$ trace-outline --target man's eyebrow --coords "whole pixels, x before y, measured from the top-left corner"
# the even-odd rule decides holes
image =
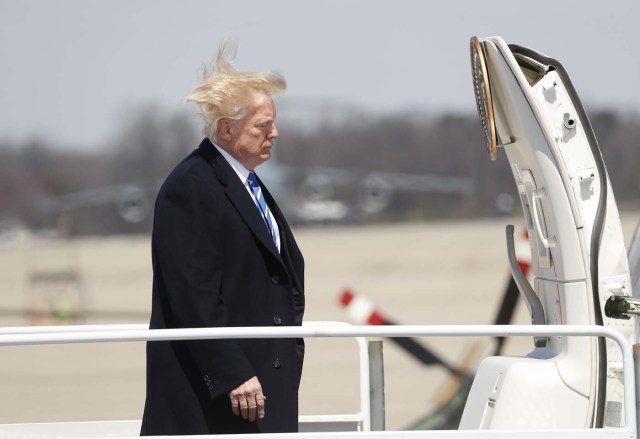
[[[260,124],[269,123],[275,121],[275,117],[265,117],[257,120],[256,123]]]

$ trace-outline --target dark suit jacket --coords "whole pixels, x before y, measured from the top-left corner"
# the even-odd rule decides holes
[[[156,200],[152,241],[153,285],[151,329],[168,328],[295,325],[301,325],[304,307],[304,260],[285,219],[268,191],[262,186],[266,199],[278,223],[281,239],[281,254],[276,248],[253,200],[233,169],[206,138],[200,146],[177,166],[165,181]],[[297,432],[298,394],[304,349],[302,339],[246,339],[163,342],[148,342],[147,347],[147,380],[146,399],[141,435],[202,434],[250,432]],[[232,414],[227,393],[256,374],[267,398],[265,418],[252,423]]]

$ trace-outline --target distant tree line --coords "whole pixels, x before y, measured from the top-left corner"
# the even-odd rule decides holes
[[[475,195],[466,197],[404,193],[394,195],[392,209],[388,209],[374,219],[387,221],[458,217],[470,218],[497,215],[496,198],[499,194],[511,194],[519,210],[512,174],[505,156],[499,151],[497,162],[491,162],[482,144],[478,120],[475,114],[426,115],[413,113],[348,118],[342,123],[321,123],[313,129],[282,121],[277,146],[277,158],[280,162],[293,165],[334,167],[416,174],[429,174],[472,178],[476,185]],[[15,218],[32,226],[39,221],[33,208],[38,200],[90,189],[131,182],[142,182],[162,179],[178,161],[197,146],[201,137],[199,122],[186,113],[168,113],[151,106],[135,109],[108,146],[96,150],[84,151],[70,150],[38,138],[18,144],[0,141],[0,222]],[[624,116],[612,111],[596,111],[589,115],[600,145],[619,204],[633,204],[640,200],[640,160],[636,159],[640,135],[640,115]]]

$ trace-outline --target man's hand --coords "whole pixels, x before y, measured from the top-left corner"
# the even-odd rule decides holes
[[[228,395],[230,399],[233,413],[237,416],[242,415],[243,418],[252,422],[256,420],[256,413],[259,420],[265,417],[265,404],[266,398],[263,394],[261,385],[256,376],[254,376],[234,390],[230,391]]]

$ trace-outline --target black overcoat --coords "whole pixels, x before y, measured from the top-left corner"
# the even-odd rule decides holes
[[[278,223],[281,239],[281,253],[277,250],[253,200],[233,169],[209,140],[205,139],[198,148],[180,163],[168,177],[159,192],[155,205],[152,241],[153,284],[151,329],[170,328],[293,325],[301,325],[304,307],[304,260],[284,217],[266,188],[262,190]],[[302,339],[246,339],[161,342],[147,342],[147,388],[141,435],[205,434],[251,432],[297,432],[298,394],[304,351]],[[266,418],[252,423],[232,414],[227,394],[254,375],[258,377],[266,399]]]

